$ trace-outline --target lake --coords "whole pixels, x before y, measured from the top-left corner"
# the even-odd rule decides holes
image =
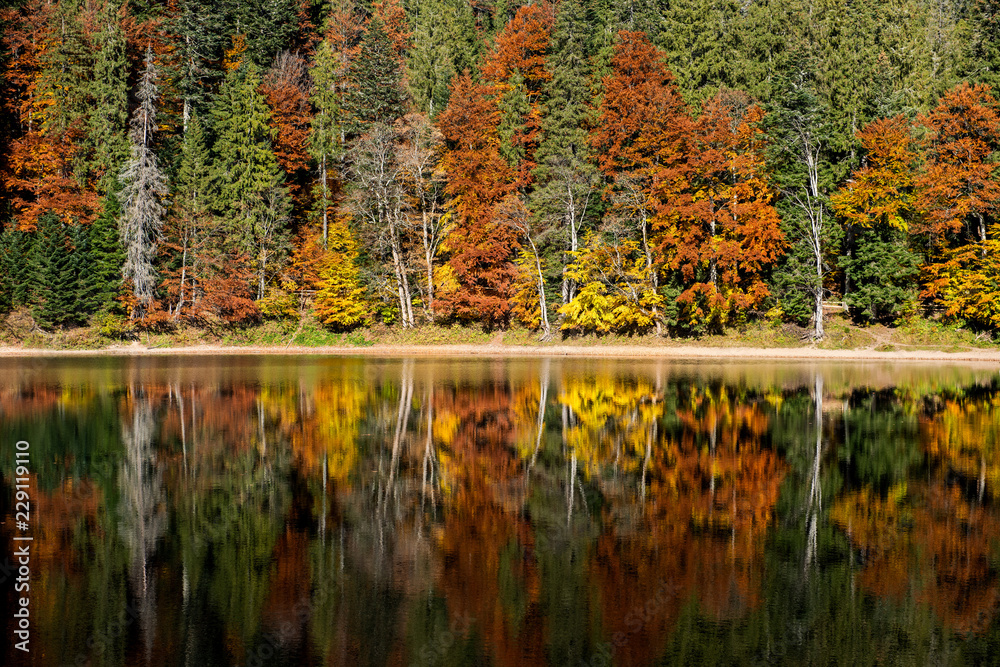
[[[665,360],[450,358],[391,359],[294,356],[165,357],[0,359],[0,516],[0,610],[5,626],[0,653],[4,665],[262,665],[574,667],[715,664],[994,664],[1000,654],[1000,372],[994,367],[905,363],[686,363]],[[16,593],[15,549],[30,543],[29,590]],[[23,595],[28,595],[30,653],[16,648]],[[30,496],[30,521],[15,523],[18,484]]]

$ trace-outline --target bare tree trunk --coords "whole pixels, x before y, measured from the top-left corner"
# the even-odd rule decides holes
[[[540,310],[540,321],[543,329],[546,335],[551,334],[551,328],[547,312],[547,306],[544,289],[544,279],[538,254],[537,249],[531,238],[529,232],[526,237],[531,247],[535,262],[538,281],[538,290]]]
[[[424,252],[426,268],[427,299],[426,312],[428,319],[433,321],[434,317],[433,312],[434,285],[433,280],[433,250],[431,246],[428,214],[425,207],[422,207],[422,227]]]
[[[326,251],[328,242],[328,211],[329,207],[328,203],[327,180],[327,157],[325,151],[321,157],[320,170],[322,197],[322,204],[323,208],[322,217],[322,247]]]

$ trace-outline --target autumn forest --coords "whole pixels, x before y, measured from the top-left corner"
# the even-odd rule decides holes
[[[866,4],[844,0],[564,0],[523,4],[516,0],[134,0],[8,0],[0,4],[3,51],[0,61],[0,313],[21,313],[45,331],[91,325],[112,336],[190,326],[240,327],[264,321],[312,319],[332,331],[347,331],[377,323],[405,329],[431,322],[469,324],[491,330],[519,326],[547,334],[634,333],[695,337],[756,321],[791,322],[824,337],[824,302],[836,301],[860,325],[929,317],[987,333],[1000,328],[1000,241],[994,230],[1000,208],[1000,101],[991,86],[1000,81],[1000,9],[990,0],[895,0]]]

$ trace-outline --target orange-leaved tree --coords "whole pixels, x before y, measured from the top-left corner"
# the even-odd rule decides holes
[[[705,103],[701,116],[691,126],[691,136],[686,140],[687,158],[683,182],[687,184],[662,200],[655,225],[660,237],[658,250],[666,267],[676,272],[674,278],[682,289],[678,299],[681,320],[685,326],[720,328],[733,321],[744,318],[748,310],[760,305],[770,293],[762,272],[782,255],[785,243],[774,202],[775,192],[769,182],[764,158],[765,142],[760,125],[765,113],[740,93],[723,91]]]
[[[603,79],[603,95],[591,141],[600,169],[612,183],[605,193],[605,198],[611,201],[610,220],[616,235],[637,244],[645,261],[643,293],[656,294],[659,286],[659,268],[654,261],[655,241],[651,237],[653,219],[660,213],[664,202],[687,186],[684,141],[689,133],[690,119],[673,77],[665,65],[663,54],[651,44],[644,33],[623,31],[619,35],[612,61],[612,72]],[[648,320],[660,331],[662,314],[654,300],[647,300],[651,307]]]
[[[497,130],[499,114],[489,86],[474,82],[468,72],[454,80],[449,105],[440,116],[439,123],[446,145],[441,165],[449,177],[445,192],[451,199],[450,205],[455,223],[441,248],[448,258],[434,305],[440,314],[466,320],[479,319],[490,325],[505,323],[509,315],[509,299],[518,274],[513,258],[519,247],[516,230],[495,220],[495,209],[506,196],[515,190],[515,172],[500,154],[500,141]]]
[[[935,108],[919,120],[927,129],[925,171],[917,178],[917,203],[925,218],[912,229],[925,241],[929,261],[925,268],[925,289],[922,296],[944,307],[948,316],[972,320],[981,326],[996,328],[1000,323],[1000,293],[995,261],[996,243],[988,239],[988,224],[1000,202],[1000,188],[991,156],[1000,146],[1000,105],[988,86],[963,83],[946,93]]]
[[[989,158],[1000,146],[1000,106],[988,86],[963,83],[947,92],[932,111],[920,117],[919,121],[927,130],[925,149],[926,168],[917,180],[917,202],[919,209],[925,212],[925,219],[912,231],[927,236],[931,251],[940,250],[968,241],[985,241],[987,237],[987,221],[1000,200],[1000,188],[995,175],[996,166]]]

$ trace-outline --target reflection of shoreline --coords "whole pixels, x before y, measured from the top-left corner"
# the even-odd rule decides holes
[[[684,360],[720,359],[750,361],[824,361],[949,362],[995,364],[1000,362],[1000,350],[967,350],[959,352],[944,352],[932,350],[882,351],[871,349],[855,349],[833,350],[808,347],[774,348],[718,347],[679,344],[665,340],[662,345],[534,345],[530,346],[485,344],[429,345],[375,345],[367,347],[341,346],[306,347],[205,345],[186,347],[148,347],[136,344],[96,349],[70,350],[0,346],[0,358],[39,357],[138,356],[259,355],[314,355],[392,357],[552,357],[653,358]]]

